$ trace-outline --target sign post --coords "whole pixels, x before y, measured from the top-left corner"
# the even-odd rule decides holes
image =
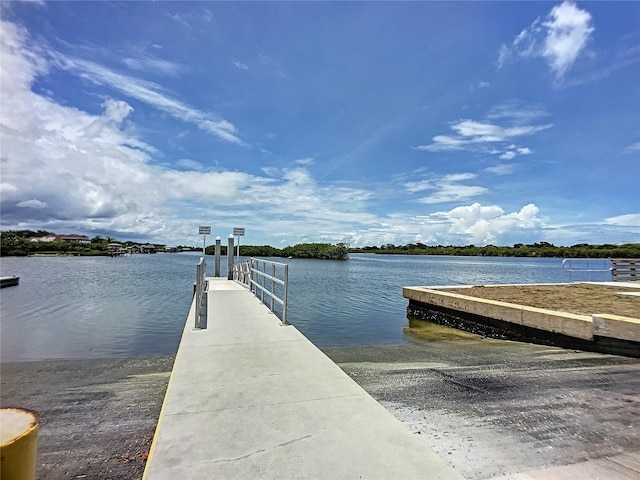
[[[211,234],[211,226],[200,226],[199,229],[199,234],[203,234],[203,246],[202,255],[204,259],[205,253],[206,239],[206,235]]]
[[[243,228],[234,227],[233,230],[233,235],[234,237],[238,237],[237,250],[236,255],[239,260],[240,255],[239,254],[240,240],[239,236],[240,237],[245,235],[245,230],[244,226]]]

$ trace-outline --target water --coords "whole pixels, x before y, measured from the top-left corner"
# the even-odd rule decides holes
[[[0,357],[3,362],[58,358],[93,358],[175,353],[190,305],[199,253],[137,255],[119,258],[97,257],[57,257],[1,258],[1,275],[20,275],[20,285],[0,290]],[[347,262],[301,259],[273,260],[289,263],[288,321],[318,346],[400,345],[408,342],[403,330],[408,324],[406,313],[407,302],[402,296],[402,286],[564,282],[568,281],[568,274],[561,269],[561,259],[540,259],[380,255],[352,254]],[[213,271],[213,258],[207,258],[209,276]],[[227,260],[223,256],[223,277]]]

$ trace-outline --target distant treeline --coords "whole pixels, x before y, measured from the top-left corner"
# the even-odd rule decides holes
[[[380,246],[366,246],[362,248],[351,248],[349,252],[356,253],[430,255],[471,256],[516,257],[548,257],[571,258],[640,258],[640,243],[636,243],[616,245],[611,244],[595,245],[582,243],[567,247],[554,245],[547,242],[541,242],[532,244],[525,244],[519,243],[512,246],[497,246],[493,245],[479,246],[472,245],[462,246],[430,246],[420,243],[415,243],[399,246],[388,244]]]
[[[268,245],[257,246],[251,245],[240,245],[240,252],[241,256],[250,257],[264,257],[305,258],[347,260],[349,250],[347,245],[343,243],[334,244],[324,243],[304,243],[279,249]],[[205,250],[208,255],[215,255],[215,246],[208,246]],[[221,245],[221,254],[226,256],[227,246]]]
[[[47,241],[32,242],[28,239],[35,237],[39,238],[56,235],[55,233],[42,230],[35,231],[29,230],[20,230],[16,231],[6,231],[0,232],[0,256],[24,256],[41,254],[42,255],[62,255],[85,256],[104,256],[109,255],[109,244],[117,241],[111,237],[94,236],[89,242]],[[155,251],[161,252],[165,251],[165,245],[159,244],[153,244]],[[140,244],[136,242],[118,242],[125,248]],[[191,250],[191,247],[175,247],[179,250]]]
[[[497,246],[493,245],[479,246],[472,245],[462,246],[431,246],[421,243],[413,243],[397,246],[390,243],[379,246],[367,246],[360,248],[350,248],[344,243],[331,244],[327,243],[304,243],[279,249],[268,245],[257,246],[251,245],[240,245],[240,255],[247,257],[279,257],[333,259],[346,260],[350,253],[470,256],[519,257],[597,258],[640,258],[640,243],[632,243],[616,245],[610,244],[597,245],[582,243],[567,247],[554,245],[547,242],[540,242],[531,244],[518,243],[512,246]],[[109,255],[109,244],[116,242],[115,238],[95,236],[88,242],[30,242],[29,238],[56,235],[43,230],[0,231],[0,256],[24,256],[36,254],[84,255]],[[197,247],[179,246],[172,249],[178,251],[201,250]],[[214,255],[215,247],[211,245],[205,248],[208,255]],[[160,252],[165,251],[165,244],[152,244]],[[137,244],[134,242],[119,242],[126,248]],[[227,246],[221,245],[221,255],[226,255]]]

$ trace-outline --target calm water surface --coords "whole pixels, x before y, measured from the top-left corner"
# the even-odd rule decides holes
[[[0,357],[4,362],[54,358],[82,358],[175,353],[189,308],[199,254],[177,254],[137,255],[119,258],[97,257],[53,257],[1,258],[0,268],[3,276],[16,275],[21,277],[19,286],[2,289],[0,293]],[[402,286],[559,282],[569,281],[561,266],[561,259],[537,259],[379,255],[352,254],[347,262],[297,259],[288,259],[290,280],[288,320],[318,346],[399,345],[408,341],[402,329],[408,325],[406,314],[407,301],[402,297]],[[213,273],[213,258],[208,257],[209,275]],[[222,258],[223,274],[226,261]]]

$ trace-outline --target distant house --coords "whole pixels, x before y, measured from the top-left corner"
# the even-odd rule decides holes
[[[141,253],[148,253],[146,254],[156,253],[156,246],[148,243],[140,246],[141,250]]]
[[[30,237],[29,240],[31,242],[59,242],[82,243],[90,243],[90,239],[86,235],[70,234],[68,235],[50,235],[39,237]]]
[[[61,241],[75,243],[90,243],[90,239],[85,235],[72,234],[68,235],[61,235],[57,236],[57,240],[55,241]]]

